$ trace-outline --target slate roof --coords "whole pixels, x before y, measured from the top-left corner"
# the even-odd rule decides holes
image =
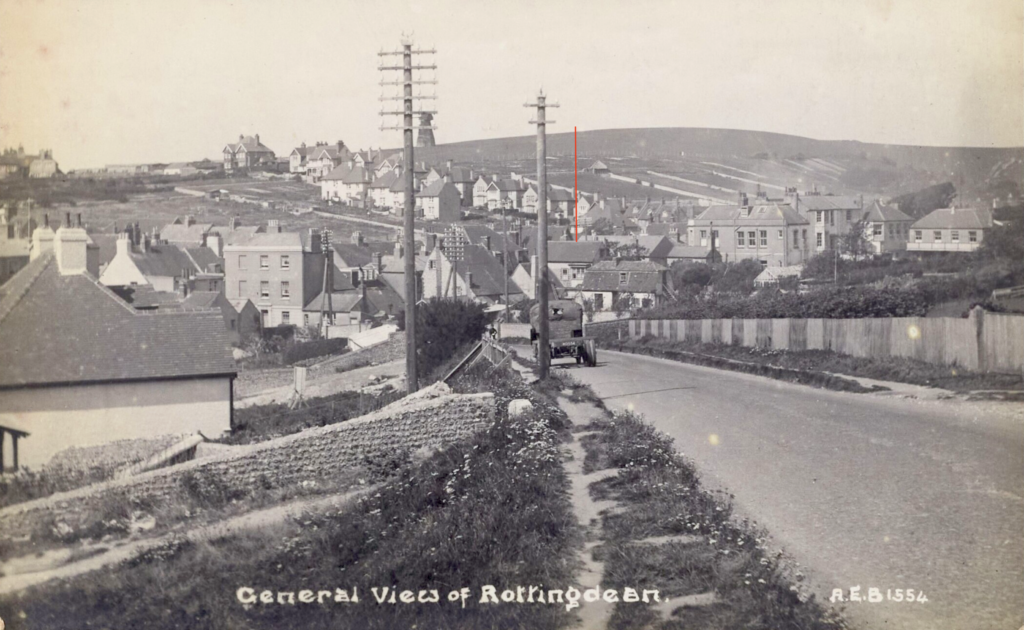
[[[373,181],[368,187],[372,189],[390,189],[397,181],[401,183],[401,179],[397,173],[393,170],[385,173]]]
[[[446,173],[450,175],[453,183],[473,183],[475,179],[471,170],[467,168],[459,166],[454,166]]]
[[[240,143],[228,143],[227,147],[234,153],[238,152],[241,148],[245,148],[246,152],[253,153],[272,153],[274,152],[261,142],[257,142],[256,138],[252,136],[245,136]]]
[[[968,208],[946,208],[944,209],[936,209],[910,226],[914,229],[986,229],[994,226],[991,212],[986,209]]]
[[[188,248],[185,250],[188,256],[193,262],[197,269],[202,272],[206,272],[218,265],[222,271],[224,268],[224,260],[208,247],[196,247],[194,248]]]
[[[860,209],[860,203],[859,198],[850,196],[832,195],[808,195],[806,196],[800,196],[797,203],[800,211],[815,210],[833,210]]]
[[[690,246],[676,243],[666,256],[668,260],[689,259],[706,259],[710,252],[710,247]]]
[[[343,162],[333,169],[322,178],[323,180],[344,181],[352,169],[347,162]]]
[[[339,268],[350,268],[366,266],[372,262],[373,258],[373,252],[370,248],[349,243],[332,243],[332,247],[336,254],[336,258],[339,264]]]
[[[342,182],[346,184],[351,184],[370,183],[371,177],[368,171],[363,166],[356,166],[347,172],[341,179]]]
[[[222,315],[217,311],[139,313],[88,274],[61,276],[52,253],[46,253],[32,261],[9,281],[6,293],[0,300],[0,345],[4,350],[4,361],[0,362],[0,387],[159,379],[189,377],[233,375],[236,371]]]
[[[648,261],[602,261],[592,266],[585,272],[581,291],[603,291],[645,293],[651,293],[662,292],[665,288],[662,281],[663,273],[667,268],[662,265]],[[620,281],[620,273],[627,273],[625,284]]]
[[[181,297],[176,293],[156,290],[150,285],[129,285],[108,287],[119,297],[136,309],[149,309],[177,307],[181,306]]]

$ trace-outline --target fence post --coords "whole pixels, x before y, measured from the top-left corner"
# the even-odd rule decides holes
[[[984,372],[988,371],[987,360],[987,349],[984,342],[984,319],[985,312],[982,307],[976,306],[969,312],[969,318],[974,318],[975,326],[978,364],[977,367],[978,371]]]

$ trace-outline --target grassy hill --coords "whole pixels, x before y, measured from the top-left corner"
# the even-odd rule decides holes
[[[922,184],[964,180],[964,189],[980,194],[994,187],[1005,187],[1005,182],[1024,183],[1024,148],[946,147],[892,145],[847,141],[820,140],[785,134],[743,130],[696,128],[639,128],[584,131],[577,136],[580,159],[627,157],[646,159],[724,160],[737,159],[748,165],[752,160],[801,162],[813,158],[833,160],[850,172],[842,183],[852,188],[885,190],[906,187],[908,176]],[[535,135],[468,141],[417,149],[417,158],[433,163],[449,159],[464,163],[507,162],[534,158],[536,154]],[[555,157],[573,156],[573,133],[548,134],[548,155]]]

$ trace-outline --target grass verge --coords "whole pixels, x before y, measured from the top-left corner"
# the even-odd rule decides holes
[[[1024,377],[1020,374],[1004,374],[972,372],[959,367],[937,365],[907,358],[893,357],[882,360],[856,357],[822,350],[792,351],[755,348],[721,344],[709,344],[666,340],[649,336],[638,339],[603,340],[601,345],[610,349],[645,354],[705,365],[759,374],[844,391],[859,391],[844,384],[838,386],[831,374],[836,374],[939,388],[964,393],[979,390],[1024,390]],[[874,391],[868,387],[861,390]]]
[[[569,500],[568,482],[561,465],[559,444],[567,436],[568,420],[549,399],[526,386],[513,372],[480,366],[454,380],[457,391],[494,391],[497,407],[494,425],[469,440],[449,446],[419,463],[400,466],[378,492],[343,510],[306,516],[281,527],[199,543],[173,545],[111,570],[90,574],[64,583],[41,585],[0,603],[0,614],[12,629],[105,627],[162,629],[197,628],[562,628],[574,621],[562,605],[480,605],[471,597],[465,608],[447,601],[447,592],[466,587],[479,594],[481,585],[569,584],[575,571],[575,549],[581,544]],[[275,593],[359,588],[359,604],[239,604],[235,590],[244,586]],[[384,586],[402,589],[438,589],[440,603],[377,604],[369,589]],[[530,398],[534,411],[510,420],[505,412],[510,399]]]
[[[733,520],[729,497],[702,489],[695,467],[675,452],[672,441],[632,414],[609,414],[585,428],[594,432],[583,438],[585,472],[619,467],[618,475],[590,485],[594,498],[616,501],[625,508],[602,516],[602,545],[595,549],[595,558],[605,562],[604,588],[632,587],[657,589],[670,598],[714,592],[718,603],[676,609],[668,620],[652,609],[618,603],[607,626],[612,630],[624,630],[646,628],[699,630],[716,628],[834,630],[845,627],[840,617],[800,591],[765,546],[765,533],[750,523]],[[664,542],[660,544],[635,544],[638,540],[659,536],[695,536],[691,541]]]

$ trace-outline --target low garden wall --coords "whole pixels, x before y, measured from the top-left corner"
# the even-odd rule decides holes
[[[262,483],[283,487],[351,472],[369,457],[394,449],[408,450],[433,449],[469,437],[493,420],[493,394],[456,395],[444,392],[444,387],[436,387],[398,401],[376,412],[344,422],[303,431],[299,433],[250,445],[236,447],[215,456],[149,472],[126,479],[119,479],[40,499],[13,505],[0,510],[0,532],[5,537],[20,537],[60,521],[77,530],[78,518],[85,518],[112,499],[153,504],[179,491],[182,477],[189,473],[199,474],[206,481],[243,494]]]

